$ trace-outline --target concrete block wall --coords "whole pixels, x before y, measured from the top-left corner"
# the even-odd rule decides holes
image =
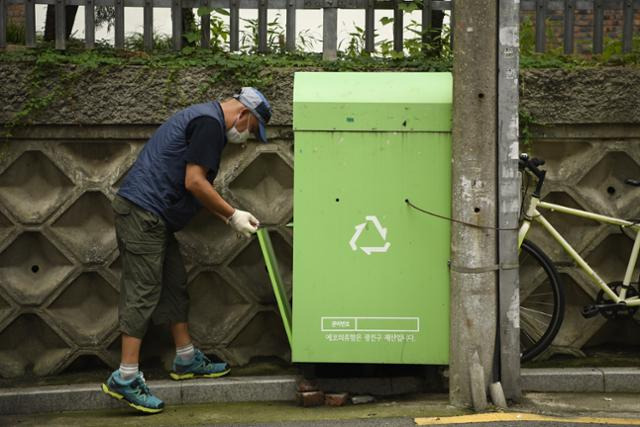
[[[543,200],[571,207],[623,218],[640,218],[640,188],[624,184],[626,178],[640,179],[640,93],[637,85],[640,81],[640,71],[621,68],[606,68],[601,70],[594,69],[574,70],[533,70],[523,73],[521,80],[521,109],[529,114],[533,122],[530,126],[532,137],[525,149],[546,161],[547,178],[542,195]],[[534,226],[529,237],[546,251],[559,270],[566,297],[566,305],[563,324],[552,346],[541,358],[548,357],[555,353],[582,355],[581,349],[587,346],[609,343],[640,345],[636,321],[629,319],[608,320],[601,316],[586,319],[580,314],[584,305],[592,304],[599,291],[587,276],[552,238],[538,226]],[[633,243],[618,227],[601,224],[597,222],[553,212],[543,211],[544,215],[607,283],[622,281]],[[521,281],[538,283],[542,278],[533,279],[533,270],[521,267]],[[637,291],[640,272],[637,267],[632,278]],[[532,328],[530,324],[521,323],[522,328]],[[535,292],[530,289],[523,294]]]
[[[223,83],[203,91],[201,86],[220,71],[200,68],[183,70],[169,78],[169,70],[124,67],[78,77],[63,98],[55,101],[47,110],[31,117],[31,125],[14,131],[12,137],[0,147],[0,377],[55,374],[97,359],[110,366],[118,364],[117,315],[120,266],[109,202],[146,139],[167,116],[192,102],[223,98],[231,94],[235,87]],[[521,105],[534,118],[532,145],[536,154],[546,158],[550,177],[544,199],[625,216],[640,217],[640,208],[635,201],[640,193],[620,183],[628,175],[640,177],[640,71],[621,68],[584,70],[540,70],[523,72],[521,80]],[[256,239],[239,239],[225,224],[203,213],[178,235],[189,271],[190,315],[192,333],[199,347],[237,365],[248,363],[253,357],[274,356],[289,361],[289,349]],[[269,227],[287,286],[291,288],[292,230],[284,226],[293,219],[292,204],[293,169],[291,111],[293,70],[266,70],[273,77],[263,90],[274,106],[274,115],[269,132],[273,144],[261,145],[254,142],[227,147],[216,184],[223,195],[240,208],[251,210]],[[553,351],[578,351],[585,345],[610,338],[608,322],[598,318],[585,321],[576,312],[592,292],[578,271],[570,266],[562,269],[568,300],[566,320]],[[580,221],[566,222],[551,215],[550,220],[569,236],[583,254],[607,275],[621,261],[610,254],[629,243],[615,231]],[[28,74],[24,64],[0,64],[0,100],[0,123],[7,123],[26,100]],[[171,360],[173,349],[167,330],[152,327],[143,346],[142,361],[161,357],[165,364]],[[556,261],[562,261],[562,254],[542,240]],[[621,337],[631,343],[636,337],[631,333]]]
[[[110,203],[122,177],[134,161],[144,140],[90,140],[86,137],[53,140],[27,139],[11,143],[11,147],[0,163],[0,329],[0,374],[5,377],[59,373],[79,358],[95,355],[108,365],[114,366],[119,358],[117,312],[120,266]],[[193,337],[200,347],[236,365],[247,363],[253,356],[277,356],[288,361],[288,347],[256,239],[241,238],[217,218],[203,212],[178,236],[189,274],[190,314]],[[271,226],[274,245],[289,285],[292,259],[292,233],[284,225],[292,219],[292,174],[291,141],[274,136],[274,143],[267,145],[249,144],[227,147],[225,160],[216,181],[217,188],[233,205],[250,210],[265,224]],[[145,354],[162,357],[166,364],[172,357],[173,349],[166,332],[155,330],[157,337],[145,341]],[[119,129],[119,134],[126,135],[126,129]]]
[[[533,154],[546,160],[548,173],[542,195],[542,200],[571,207],[623,218],[640,218],[640,188],[624,184],[626,178],[640,178],[640,126],[629,127],[623,134],[608,127],[592,129],[589,135],[583,134],[574,127],[547,129],[535,138],[532,145]],[[544,249],[557,266],[566,296],[565,318],[559,333],[545,357],[555,353],[581,354],[579,350],[586,346],[605,343],[640,345],[640,338],[636,332],[638,325],[631,319],[608,320],[601,316],[586,319],[580,314],[584,305],[592,304],[599,290],[553,238],[538,226],[534,226],[528,237]],[[567,240],[607,283],[619,282],[623,279],[633,242],[617,227],[555,212],[543,211],[544,215]],[[534,278],[535,270],[521,267],[521,280],[539,282],[541,278]],[[637,293],[640,271],[636,268],[633,275],[634,289]],[[521,328],[532,328],[531,323],[521,322]],[[524,294],[537,293],[532,288]],[[635,317],[640,320],[640,313]]]

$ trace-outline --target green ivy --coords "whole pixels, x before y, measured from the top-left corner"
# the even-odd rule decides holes
[[[451,59],[431,58],[375,58],[363,56],[354,57],[342,55],[335,61],[323,61],[320,54],[308,53],[261,55],[257,54],[216,52],[200,49],[186,50],[176,53],[163,52],[147,53],[140,51],[118,50],[99,46],[92,50],[86,50],[80,45],[70,45],[67,51],[59,51],[45,47],[0,53],[0,62],[17,63],[29,70],[26,99],[21,108],[3,127],[2,134],[6,140],[16,127],[26,125],[54,103],[69,98],[74,83],[87,74],[106,73],[113,69],[135,65],[141,68],[141,76],[150,70],[168,70],[165,86],[164,100],[165,106],[172,102],[187,103],[182,94],[177,92],[179,71],[194,67],[205,67],[215,70],[206,82],[199,87],[199,93],[204,94],[223,81],[229,85],[267,87],[272,84],[273,69],[294,68],[333,71],[379,71],[384,70],[405,71],[451,71]]]
[[[520,108],[519,111],[519,130],[520,152],[525,152],[531,154],[533,153],[532,134],[530,127],[536,123],[533,117],[530,112],[524,109]]]

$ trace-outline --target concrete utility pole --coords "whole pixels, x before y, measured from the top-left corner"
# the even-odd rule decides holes
[[[481,0],[455,1],[454,9],[453,120],[452,211],[454,218],[479,225],[496,226],[497,212],[496,206],[497,82],[497,44],[498,2]],[[474,406],[480,410],[486,403],[488,385],[492,382],[497,318],[496,270],[497,256],[497,231],[483,230],[453,222],[451,249],[451,328],[449,393],[451,404],[458,406]]]
[[[499,2],[498,74],[498,222],[501,229],[518,227],[520,199],[520,177],[518,170],[519,143],[518,138],[518,115],[519,95],[518,91],[519,63],[519,0],[503,0]],[[502,267],[499,271],[500,339],[501,383],[507,398],[517,401],[521,399],[520,373],[519,322],[519,270],[514,266],[518,264],[517,232],[509,230],[499,232],[499,263]]]

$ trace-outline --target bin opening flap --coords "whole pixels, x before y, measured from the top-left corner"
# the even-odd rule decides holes
[[[279,269],[277,261],[268,230],[264,228],[260,228],[257,232],[259,242],[268,272],[269,276],[279,309],[285,330],[290,346],[292,345],[292,311]]]

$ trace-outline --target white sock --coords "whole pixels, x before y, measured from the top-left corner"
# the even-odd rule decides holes
[[[188,345],[176,348],[176,354],[179,359],[183,362],[188,362],[192,360],[195,354],[195,350],[193,345],[192,343],[188,344]]]
[[[133,378],[137,375],[139,369],[139,365],[137,364],[127,364],[121,363],[120,366],[119,371],[120,375],[123,380],[129,380]]]

